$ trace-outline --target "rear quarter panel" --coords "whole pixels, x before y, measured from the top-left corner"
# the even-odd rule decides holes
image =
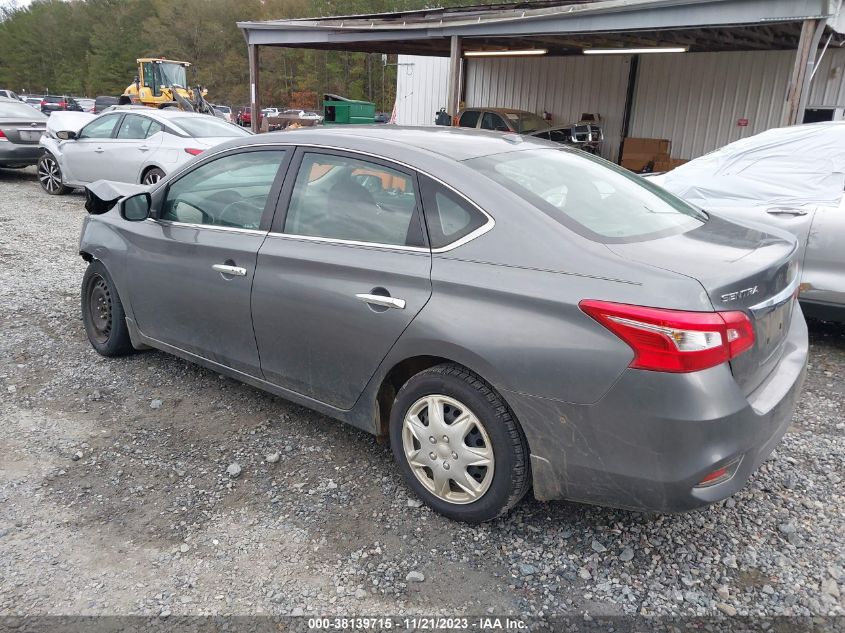
[[[807,241],[802,280],[801,299],[805,301],[837,305],[845,309],[845,198],[839,207],[821,207],[816,210]]]

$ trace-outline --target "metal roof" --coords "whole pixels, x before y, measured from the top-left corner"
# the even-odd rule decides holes
[[[465,48],[505,48],[517,46],[541,46],[549,49],[549,54],[580,54],[583,48],[646,46],[681,44],[693,51],[794,49],[797,45],[801,22],[807,18],[825,19],[833,32],[845,27],[839,15],[840,0],[600,0],[589,2],[571,0],[567,2],[531,2],[344,16],[246,22],[238,22],[249,44],[338,50],[445,55],[449,53],[449,36],[456,35],[463,37]]]

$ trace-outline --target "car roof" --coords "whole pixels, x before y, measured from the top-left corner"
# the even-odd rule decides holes
[[[206,117],[210,115],[198,113],[182,111],[177,108],[172,108],[158,109],[136,104],[134,105],[120,105],[110,107],[109,111],[102,114],[109,114],[123,112],[132,112],[138,114],[142,114],[149,117],[164,121],[170,120],[175,118],[198,117]]]
[[[345,127],[334,126],[322,128],[309,127],[257,135],[228,142],[227,146],[268,144],[272,142],[311,145],[322,145],[333,148],[375,152],[385,157],[400,161],[406,160],[406,155],[411,149],[459,161],[495,154],[530,149],[547,149],[553,146],[547,142],[527,136],[440,126],[412,127],[373,125],[356,125]]]
[[[461,114],[468,111],[489,112],[504,114],[522,114],[534,116],[538,116],[537,114],[529,111],[516,108],[494,107],[468,107],[461,110]]]

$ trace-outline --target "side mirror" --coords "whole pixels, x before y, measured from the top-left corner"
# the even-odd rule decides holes
[[[133,222],[145,220],[150,216],[151,204],[151,195],[147,192],[142,192],[123,199],[119,204],[119,209],[121,217],[126,220]]]
[[[56,133],[57,137],[62,140],[75,140],[77,137],[77,133],[73,131],[60,131]]]

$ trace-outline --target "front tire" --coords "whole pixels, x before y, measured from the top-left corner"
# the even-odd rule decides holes
[[[414,376],[400,389],[392,408],[390,424],[391,447],[396,461],[408,484],[429,507],[449,518],[470,523],[487,521],[505,514],[521,500],[530,486],[530,466],[527,444],[521,429],[506,404],[487,382],[466,368],[453,364],[443,364],[428,369]]]
[[[101,262],[94,260],[88,266],[83,278],[81,293],[81,306],[84,327],[89,341],[94,349],[103,356],[112,357],[129,354],[133,349],[125,319],[125,313],[113,282],[105,267]]]
[[[72,189],[64,185],[61,169],[57,159],[51,154],[47,153],[40,158],[37,164],[37,172],[40,185],[45,192],[51,195],[63,195],[69,193]]]

